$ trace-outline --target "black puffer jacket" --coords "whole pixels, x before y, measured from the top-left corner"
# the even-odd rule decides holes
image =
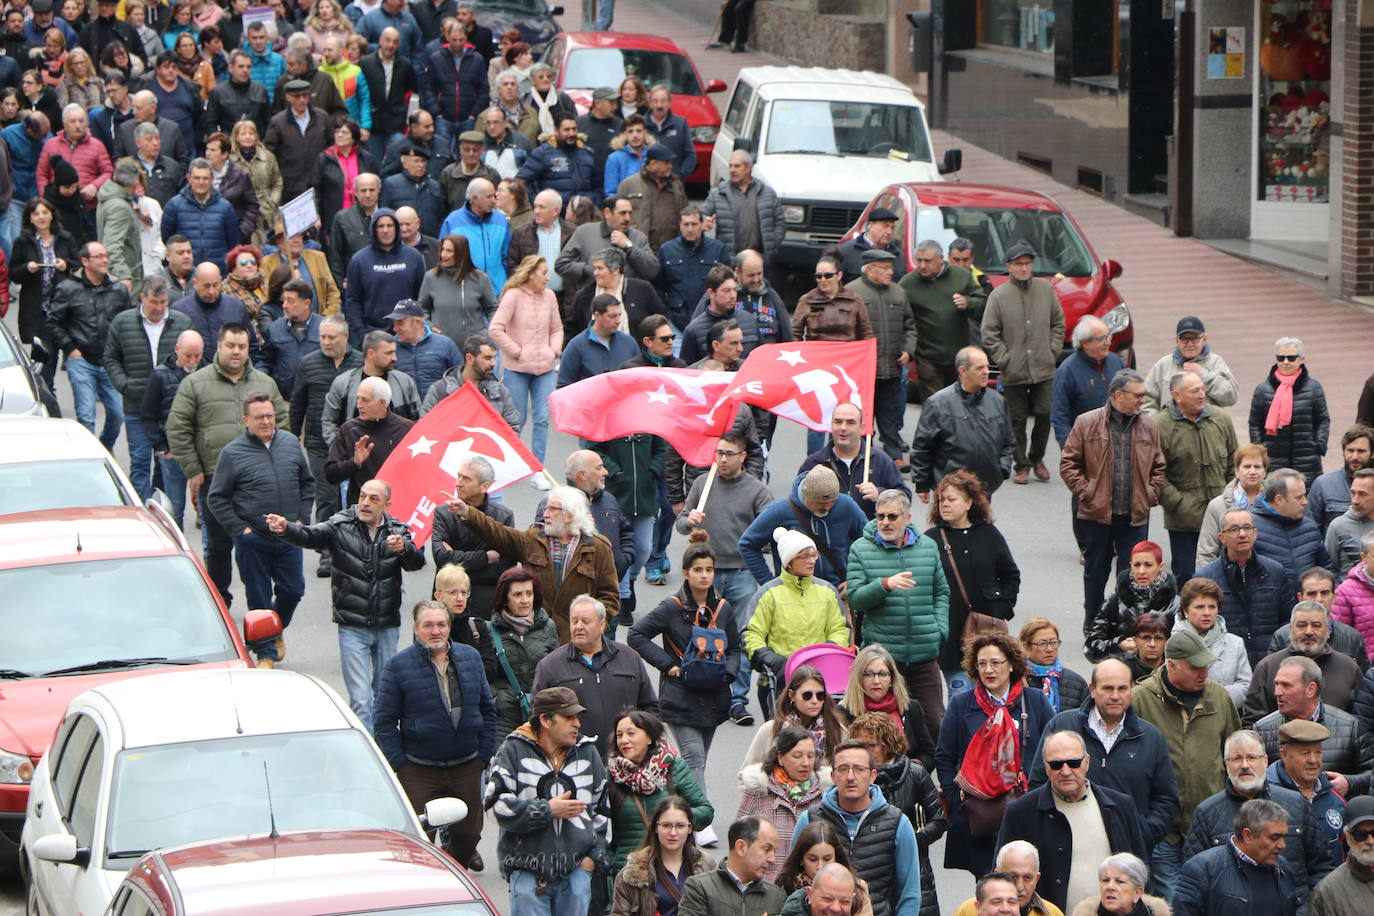
[[[358,350],[350,348],[337,367],[333,360],[318,349],[304,355],[298,364],[290,401],[290,430],[302,439],[308,450],[324,452],[329,448],[322,432],[321,418],[326,398],[335,378],[363,365],[363,356]]]
[[[110,324],[116,314],[130,308],[132,304],[127,289],[107,276],[100,285],[92,284],[83,269],[79,270],[70,278],[63,280],[57,287],[47,313],[47,329],[61,353],[68,354],[77,349],[87,361],[99,368],[104,353]]]
[[[1324,390],[1319,382],[1310,376],[1306,366],[1302,366],[1293,389],[1293,403],[1292,422],[1273,435],[1265,433],[1265,421],[1277,387],[1276,372],[1272,367],[1267,378],[1257,385],[1252,396],[1248,425],[1250,441],[1264,445],[1268,448],[1271,468],[1289,467],[1306,475],[1308,486],[1322,471],[1322,458],[1327,450],[1330,422]]]
[[[1280,804],[1289,814],[1287,840],[1281,859],[1287,867],[1295,885],[1301,907],[1316,884],[1340,863],[1331,859],[1331,850],[1309,803],[1297,792],[1271,782],[1267,783],[1253,798],[1266,799]],[[1237,793],[1229,780],[1223,791],[1211,796],[1196,808],[1183,847],[1183,860],[1187,861],[1205,849],[1227,845],[1232,835],[1235,816],[1243,803],[1252,799]]]
[[[920,916],[939,916],[940,911],[933,872],[929,857],[929,847],[943,836],[947,827],[947,821],[936,784],[928,769],[904,756],[877,768],[875,783],[881,790],[888,803],[901,811],[911,823],[917,838],[920,861],[922,896]]]
[[[334,623],[341,625],[374,628],[400,627],[400,605],[402,597],[402,570],[419,570],[424,564],[424,552],[414,544],[407,526],[392,516],[385,516],[374,537],[359,517],[355,506],[336,514],[324,522],[308,526],[292,522],[281,537],[289,543],[312,549],[330,551],[333,563],[331,590]],[[401,553],[395,553],[387,548],[387,538],[393,534],[402,535],[406,544]]]
[[[496,582],[502,573],[516,564],[502,556],[494,563],[489,562],[486,554],[490,547],[473,533],[463,521],[455,516],[444,506],[436,511],[431,538],[432,550],[436,571],[451,563],[461,565],[470,577],[471,590],[467,608],[470,614],[485,620],[491,617],[491,604]],[[486,498],[476,509],[503,525],[514,526],[514,512],[508,507]]]
[[[1316,719],[1330,731],[1330,736],[1322,742],[1323,752],[1322,760],[1324,771],[1338,773],[1347,776],[1350,798],[1368,793],[1371,786],[1371,771],[1374,767],[1374,742],[1363,724],[1350,713],[1323,703]],[[1271,763],[1278,759],[1279,743],[1278,729],[1290,718],[1277,710],[1261,718],[1253,727],[1264,741],[1266,752]]]
[[[1178,608],[1177,584],[1171,572],[1162,569],[1155,581],[1145,590],[1135,586],[1129,570],[1125,570],[1118,577],[1115,593],[1107,597],[1098,613],[1085,629],[1085,648],[1088,659],[1095,663],[1107,658],[1124,658],[1125,654],[1119,649],[1119,642],[1132,634],[1136,620],[1146,612],[1161,612],[1169,616],[1168,626],[1171,631]]]
[[[738,672],[741,656],[741,637],[731,605],[712,589],[708,594],[699,619],[705,626],[719,603],[720,611],[715,624],[725,632],[727,637],[725,676],[714,689],[703,690],[688,688],[680,676],[668,676],[668,671],[682,664],[681,654],[672,647],[685,648],[690,644],[691,629],[698,610],[686,585],[676,594],[665,599],[651,612],[636,622],[629,632],[627,642],[646,661],[660,672],[659,703],[664,721],[699,728],[714,728],[728,719],[731,702],[731,684]],[[661,636],[663,640],[661,645],[654,640]]]
[[[211,512],[231,537],[238,537],[248,526],[263,537],[271,535],[264,518],[268,514],[280,514],[290,519],[309,519],[313,503],[314,481],[306,456],[296,436],[282,430],[276,432],[269,448],[251,430],[245,430],[243,434],[224,447],[215,468],[207,500]]]
[[[165,453],[170,450],[166,435],[166,422],[177,391],[181,382],[190,374],[178,366],[175,351],[152,371],[148,378],[141,405],[141,414],[145,427],[145,432],[149,437],[156,452]],[[203,360],[199,368],[205,365]]]

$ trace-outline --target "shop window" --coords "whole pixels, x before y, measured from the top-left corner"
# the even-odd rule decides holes
[[[1267,202],[1308,204],[1329,202],[1331,35],[1331,0],[1261,0],[1259,19],[1262,33],[1259,53],[1258,104],[1260,108],[1258,199]]]
[[[981,41],[985,44],[1053,55],[1055,42],[1055,14],[1053,0],[983,0],[980,12]]]

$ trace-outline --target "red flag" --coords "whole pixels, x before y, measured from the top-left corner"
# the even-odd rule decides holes
[[[706,426],[709,407],[718,400],[735,377],[734,373],[676,368],[639,367],[603,373],[554,391],[548,400],[555,429],[593,441],[604,441],[633,433],[650,433],[664,438],[690,464],[702,466],[712,464],[719,432],[709,433]]]
[[[863,411],[863,430],[865,435],[873,433],[873,405],[877,357],[877,338],[851,342],[800,342],[767,344],[756,347],[733,376],[730,388],[707,414],[708,432],[721,433],[731,425],[735,415],[734,405],[742,402],[760,407],[817,431],[828,431],[832,412],[841,403],[853,403]]]
[[[377,475],[392,487],[390,512],[410,527],[415,544],[423,546],[430,536],[434,513],[447,499],[464,458],[479,456],[489,461],[496,475],[490,489],[491,493],[542,470],[542,465],[476,387],[469,382],[442,400],[412,427],[388,458]]]

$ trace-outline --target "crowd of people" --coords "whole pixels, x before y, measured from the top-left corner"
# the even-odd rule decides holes
[[[139,495],[163,490],[179,523],[194,504],[211,581],[229,605],[235,562],[249,606],[273,608],[287,626],[305,593],[304,549],[316,551],[330,594],[348,703],[375,736],[416,808],[443,794],[466,799],[470,813],[443,838],[453,859],[474,870],[489,810],[514,913],[940,914],[930,847],[944,837],[943,867],[974,874],[978,892],[955,913],[1374,913],[1374,673],[1374,432],[1367,407],[1340,436],[1341,466],[1323,474],[1332,418],[1297,337],[1276,340],[1273,367],[1252,391],[1243,445],[1230,416],[1242,389],[1197,316],[1178,320],[1175,348],[1142,373],[1125,366],[1103,321],[1088,315],[1071,328],[1029,241],[1005,251],[1007,281],[993,289],[967,240],[919,241],[908,273],[889,209],[874,208],[856,239],[817,258],[813,286],[789,304],[772,283],[785,222],[780,202],[741,149],[700,205],[686,196],[697,153],[669,89],[629,74],[580,113],[516,30],[493,36],[470,1],[274,2],[275,17],[245,16],[246,2],[102,0],[8,4],[0,50],[0,241],[24,339],[46,344],[48,383],[62,360],[80,421],[110,449],[125,435]],[[544,499],[528,527],[500,500],[490,462],[466,458],[433,522],[433,597],[416,603],[402,652],[402,574],[426,565],[378,472],[417,420],[468,383],[546,460],[552,390],[628,366],[735,370],[760,344],[874,339],[878,347],[872,405],[840,404],[798,457],[772,450],[776,415],[744,406],[703,468],[647,433],[583,444],[566,459],[563,485],[532,477]],[[1072,671],[1061,651],[1080,625],[1030,615],[1012,632],[1022,573],[991,506],[1002,485],[1049,481],[1049,433],[1055,433],[1083,570],[1081,640],[1092,671]],[[739,772],[739,804],[720,837],[704,780],[718,727],[756,728]],[[637,606],[636,583],[668,584],[673,534],[684,535],[679,588],[653,608]],[[309,196],[318,221],[288,233],[282,207]],[[285,661],[286,635],[250,646],[261,668]],[[909,386],[924,399],[914,434],[902,433]],[[1153,507],[1162,507],[1168,548],[1149,537]],[[747,27],[731,19],[720,40],[742,43]]]

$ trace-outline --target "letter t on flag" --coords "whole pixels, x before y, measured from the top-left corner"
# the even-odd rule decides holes
[[[422,547],[430,537],[434,514],[451,495],[459,468],[469,457],[481,457],[491,464],[495,476],[489,492],[494,492],[542,470],[542,465],[473,384],[468,383],[444,399],[415,424],[390,455],[377,476],[392,486],[390,513],[407,524],[417,545]]]

